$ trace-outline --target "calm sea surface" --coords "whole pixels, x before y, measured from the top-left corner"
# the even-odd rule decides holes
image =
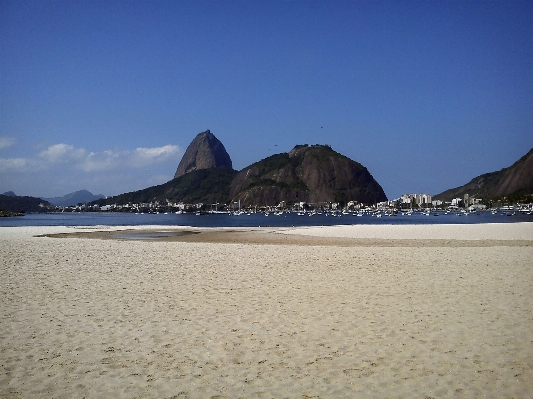
[[[474,213],[458,216],[453,213],[445,214],[440,212],[438,216],[415,213],[411,216],[407,215],[387,216],[378,217],[370,215],[356,216],[350,214],[338,216],[325,215],[301,216],[295,213],[287,213],[277,216],[271,213],[267,216],[262,213],[247,215],[208,214],[204,215],[184,214],[143,214],[121,213],[71,213],[49,214],[29,214],[19,217],[0,218],[0,227],[5,226],[97,226],[101,225],[114,226],[131,226],[156,225],[206,227],[276,227],[341,225],[364,224],[460,224],[533,222],[533,216],[522,213],[510,216],[501,213],[495,214],[488,212],[478,214]]]

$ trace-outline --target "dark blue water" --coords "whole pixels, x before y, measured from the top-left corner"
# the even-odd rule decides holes
[[[452,213],[448,214],[441,213],[437,216],[414,213],[412,216],[405,215],[376,217],[369,215],[358,216],[350,215],[335,216],[325,215],[301,216],[295,213],[286,213],[280,216],[276,216],[272,213],[268,216],[262,213],[248,215],[244,214],[239,216],[220,214],[209,214],[197,216],[193,214],[143,214],[121,213],[72,213],[50,214],[29,214],[19,217],[0,218],[0,226],[96,226],[100,225],[117,226],[159,225],[205,227],[275,227],[308,226],[344,225],[361,224],[463,224],[533,222],[533,216],[518,212],[513,216],[484,212],[478,214],[474,213],[458,216]]]

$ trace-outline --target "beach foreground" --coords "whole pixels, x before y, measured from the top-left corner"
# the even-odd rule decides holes
[[[130,398],[384,398],[525,398],[533,395],[533,226],[523,223],[504,225],[470,225],[465,229],[438,225],[422,231],[415,226],[351,226],[320,228],[207,230],[160,227],[124,228],[0,227],[0,296],[0,398],[94,398],[107,397]],[[186,230],[195,234],[151,236],[145,232],[178,232]],[[117,229],[142,235],[118,236]]]

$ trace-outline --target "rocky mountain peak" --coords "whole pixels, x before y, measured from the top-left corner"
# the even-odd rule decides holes
[[[512,165],[499,171],[487,173],[476,177],[466,184],[459,187],[450,189],[434,196],[435,199],[446,201],[450,201],[454,198],[463,198],[466,193],[471,197],[485,200],[512,196],[529,195],[533,194],[533,147],[529,152]]]
[[[199,133],[189,145],[180,162],[174,177],[177,178],[195,170],[206,169],[223,166],[232,169],[232,161],[223,144],[208,130]]]
[[[297,145],[288,153],[275,154],[244,169],[238,173],[231,184],[230,195],[232,201],[239,201],[245,205],[257,204],[266,205],[277,205],[280,201],[291,202],[305,202],[314,203],[331,202],[346,203],[350,201],[356,201],[368,204],[385,201],[387,198],[381,187],[364,166],[334,151],[329,145],[316,145]]]

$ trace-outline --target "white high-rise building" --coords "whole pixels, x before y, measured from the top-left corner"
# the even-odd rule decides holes
[[[432,195],[428,194],[405,194],[400,197],[402,203],[411,204],[415,204],[419,206],[421,206],[427,204],[431,204],[432,200]]]

